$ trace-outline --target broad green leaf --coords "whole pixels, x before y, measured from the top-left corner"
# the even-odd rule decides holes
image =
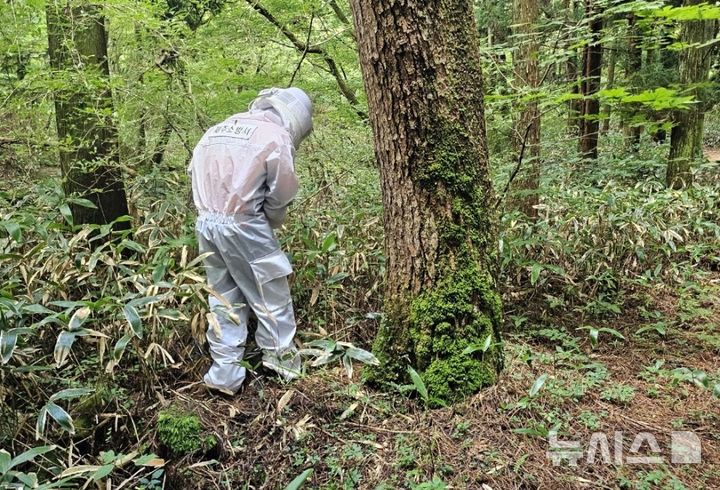
[[[10,467],[11,456],[10,453],[3,449],[0,449],[0,477],[6,474]]]
[[[42,485],[38,486],[37,474],[33,473],[13,472],[11,470],[10,474],[14,473],[14,477],[26,486],[24,488],[41,490],[45,490],[53,488],[63,488],[60,486],[60,482],[56,482]]]
[[[8,234],[12,239],[19,243],[20,243],[22,239],[22,235],[21,226],[17,223],[9,221],[2,222]]]
[[[546,382],[548,378],[548,374],[543,374],[535,380],[529,392],[529,396],[531,397],[535,397]]]
[[[339,355],[332,352],[325,352],[324,354],[316,358],[310,365],[313,367],[317,367],[328,364],[338,358]]]
[[[119,362],[121,359],[126,349],[127,345],[132,338],[132,336],[126,334],[116,342],[113,350],[112,357],[114,361]]]
[[[22,307],[22,311],[34,314],[53,314],[54,312],[42,305],[38,304],[31,304],[29,305],[25,305]]]
[[[321,251],[324,253],[331,251],[335,249],[337,245],[336,241],[337,239],[336,234],[332,233],[326,237],[323,242],[321,247]]]
[[[58,336],[54,350],[54,357],[57,367],[61,367],[66,362],[76,338],[76,333],[67,331],[62,331]]]
[[[63,217],[68,224],[72,226],[74,222],[73,219],[72,213],[68,204],[65,203],[60,206],[60,212]]]
[[[337,344],[334,340],[328,339],[319,339],[306,343],[307,346],[320,348],[326,351],[331,352],[336,349]]]
[[[65,430],[72,434],[75,432],[72,418],[64,409],[52,402],[49,402],[46,406],[47,411],[50,416]]]
[[[720,7],[707,4],[701,4],[697,5],[686,5],[674,7],[672,6],[666,6],[662,8],[655,9],[651,11],[651,16],[677,21],[712,20],[720,19]]]
[[[427,403],[429,400],[429,394],[427,390],[426,386],[422,378],[417,372],[417,371],[410,366],[409,365],[407,370],[410,377],[416,390],[423,400]]]
[[[543,265],[539,263],[534,263],[532,266],[530,279],[531,285],[535,285],[537,282],[543,269]]]
[[[134,241],[129,239],[126,239],[121,242],[120,246],[124,248],[130,249],[139,253],[142,254],[146,253],[146,249],[140,244]]]
[[[97,206],[91,201],[87,199],[83,198],[80,198],[72,197],[67,199],[67,201],[73,204],[83,207],[91,209],[97,209]]]
[[[103,479],[109,475],[114,470],[115,466],[112,464],[107,464],[100,467],[92,476],[92,480],[96,482]]]
[[[366,350],[352,346],[346,349],[346,355],[353,359],[354,359],[365,364],[376,366],[380,364],[378,359],[370,352]]]
[[[290,482],[285,488],[284,490],[299,490],[303,485],[307,479],[311,476],[313,472],[313,468],[309,468],[304,471]]]
[[[138,458],[133,460],[133,463],[137,466],[143,466],[160,467],[164,465],[165,461],[157,456],[156,454],[153,453],[149,454],[143,455]]]
[[[485,339],[482,344],[470,344],[464,349],[462,353],[468,355],[478,351],[485,353],[490,347],[492,343],[492,336],[490,333]]]
[[[95,472],[100,469],[100,465],[75,465],[67,468],[58,476],[62,478],[67,477],[74,477],[78,475],[82,475],[88,473]]]
[[[85,396],[94,392],[95,390],[91,388],[68,388],[70,389],[65,389],[52,395],[49,400],[55,402],[53,401],[65,400]]]
[[[18,336],[22,334],[28,334],[33,332],[33,329],[29,328],[15,328],[8,330],[0,330],[0,364],[6,364],[11,359],[17,344]]]
[[[123,313],[134,334],[139,338],[142,338],[143,335],[141,318],[137,310],[134,306],[128,304],[123,307]]]
[[[154,295],[152,296],[147,296],[134,299],[128,302],[128,306],[129,305],[136,308],[147,305],[156,303],[163,300],[165,296],[159,295]]]
[[[178,321],[182,320],[184,321],[188,321],[188,319],[180,310],[174,309],[161,309],[157,311],[156,316],[161,318],[170,319],[168,320]]]
[[[626,89],[622,88],[614,88],[610,89],[607,89],[599,91],[598,94],[601,98],[622,98],[628,96],[629,94]]]
[[[40,409],[38,413],[38,417],[36,423],[36,427],[35,436],[36,440],[41,438],[44,434],[45,429],[47,420],[47,409],[45,406]]]
[[[68,324],[69,331],[74,331],[78,330],[87,319],[91,312],[90,307],[84,306],[75,311]]]
[[[58,446],[52,445],[48,446],[43,446],[32,448],[26,451],[14,458],[9,462],[8,470],[20,465],[24,463],[32,460],[36,457],[54,450]]]

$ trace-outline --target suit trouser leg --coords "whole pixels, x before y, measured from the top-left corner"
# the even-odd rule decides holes
[[[198,233],[199,246],[201,253],[212,252],[204,261],[209,286],[226,301],[222,301],[213,295],[209,295],[208,302],[215,322],[211,321],[206,334],[213,363],[204,378],[205,384],[234,394],[239,390],[246,376],[246,369],[238,364],[244,356],[249,311],[242,292],[233,279],[226,264],[214,243],[203,233]],[[227,308],[226,303],[231,304],[231,308]]]

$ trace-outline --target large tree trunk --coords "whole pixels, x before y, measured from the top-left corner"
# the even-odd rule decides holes
[[[373,348],[382,365],[369,373],[370,379],[382,382],[404,380],[409,364],[419,370],[434,404],[457,400],[495,382],[503,361],[500,337],[502,307],[493,272],[496,264],[495,220],[491,210],[492,190],[488,174],[488,156],[485,131],[481,63],[472,5],[469,0],[351,0],[382,185],[386,239],[387,266],[384,317]]]
[[[65,194],[69,197],[80,197],[88,200],[94,204],[95,208],[73,203],[71,207],[74,224],[106,224],[128,214],[128,206],[119,164],[117,131],[112,122],[113,103],[109,83],[109,68],[107,54],[107,37],[101,8],[94,5],[51,1],[46,4],[50,65],[64,81],[62,88],[57,89],[54,94],[58,137],[61,145],[60,156]],[[130,227],[128,221],[117,224],[118,230]]]
[[[600,102],[597,96],[600,87],[602,68],[602,48],[600,40],[603,24],[600,7],[596,4],[598,0],[585,0],[586,15],[589,20],[590,33],[591,37],[589,42],[583,50],[583,68],[581,88],[583,99],[580,121],[580,152],[583,157],[596,159],[598,155],[599,123]]]
[[[537,216],[536,206],[539,201],[538,191],[540,174],[540,158],[541,118],[537,99],[532,99],[528,102],[522,102],[516,111],[518,115],[514,123],[512,142],[516,158],[517,171],[513,187],[513,205],[528,216]],[[539,17],[539,2],[535,0],[513,0],[513,17],[514,31],[517,47],[514,58],[515,83],[532,91],[536,90],[540,84],[539,59],[539,46],[535,26]]]
[[[716,20],[700,20],[684,22],[681,29],[681,41],[689,46],[680,53],[680,73],[679,84],[683,87],[692,87],[689,93],[693,95],[698,102],[686,111],[675,111],[673,118],[674,125],[671,134],[671,145],[666,177],[667,186],[673,188],[682,188],[692,183],[691,163],[701,157],[703,149],[704,116],[708,103],[707,90],[697,86],[707,81],[711,63],[712,46],[701,46],[714,38],[716,30]],[[695,5],[705,2],[700,0],[686,0],[683,5]]]

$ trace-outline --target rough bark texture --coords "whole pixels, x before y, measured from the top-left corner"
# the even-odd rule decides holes
[[[128,214],[128,206],[119,162],[117,132],[112,122],[112,95],[109,88],[109,68],[107,54],[107,37],[101,8],[93,5],[78,5],[52,1],[47,4],[47,20],[50,62],[53,69],[66,80],[66,84],[54,92],[58,138],[61,143],[60,156],[65,194],[69,196],[75,195],[91,201],[97,209],[72,203],[71,210],[75,224],[106,224]],[[130,227],[128,222],[117,223],[117,229]]]
[[[384,317],[373,348],[382,365],[368,372],[371,380],[381,382],[405,380],[408,365],[414,366],[422,376],[433,404],[455,401],[495,382],[503,361],[500,334],[502,308],[493,273],[496,256],[494,217],[490,210],[492,192],[489,179],[479,42],[470,0],[352,0],[352,8],[381,177],[385,221],[387,266]],[[487,351],[481,350],[489,338]]]
[[[681,29],[681,41],[690,46],[680,53],[680,71],[679,84],[683,87],[693,87],[690,91],[697,101],[693,107],[684,111],[676,111],[673,115],[674,125],[671,134],[671,146],[666,178],[667,187],[682,188],[692,183],[691,163],[702,156],[703,146],[704,117],[708,103],[707,90],[698,85],[707,82],[711,64],[712,46],[698,47],[714,37],[716,30],[716,21],[708,20],[684,22]],[[686,0],[683,5],[695,5],[705,2],[698,0]]]
[[[528,216],[537,216],[536,206],[539,201],[538,191],[540,174],[540,158],[541,118],[537,100],[519,102],[516,112],[517,116],[514,125],[512,142],[518,168],[518,172],[514,182],[512,203],[515,208],[521,210]],[[514,69],[515,83],[532,91],[538,89],[540,82],[539,59],[539,45],[535,32],[535,26],[539,17],[539,3],[535,0],[513,0],[513,18],[514,32],[517,48],[514,57]]]
[[[600,88],[602,68],[602,48],[600,40],[603,23],[600,13],[600,7],[596,4],[597,0],[586,0],[585,4],[586,16],[589,20],[590,40],[583,50],[583,58],[581,91],[583,98],[580,121],[580,152],[586,158],[596,159],[598,155],[599,123],[600,102],[596,95]]]

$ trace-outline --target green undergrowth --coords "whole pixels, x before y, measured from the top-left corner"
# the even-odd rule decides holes
[[[157,418],[157,435],[160,443],[168,449],[171,455],[176,456],[190,455],[201,452],[206,452],[218,444],[216,438],[205,430],[198,415],[176,408],[169,408],[159,412]]]

